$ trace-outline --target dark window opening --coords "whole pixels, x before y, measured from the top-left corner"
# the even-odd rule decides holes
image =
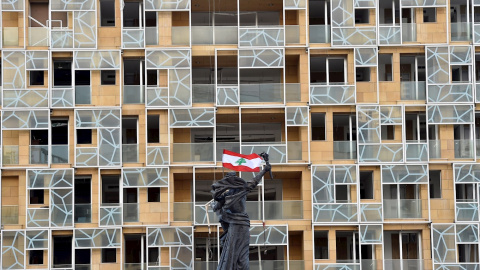
[[[150,86],[158,86],[158,79],[157,70],[147,70],[147,85]]]
[[[79,70],[75,71],[75,103],[78,104],[90,104],[91,102],[91,92],[90,86],[91,82],[90,79],[91,75],[89,70]]]
[[[115,85],[116,83],[116,71],[114,70],[101,70],[101,85]]]
[[[385,125],[381,126],[381,139],[384,140],[394,140],[395,136],[394,137],[395,131],[395,126],[393,125]]]
[[[54,268],[71,268],[72,266],[72,236],[53,236],[53,264]]]
[[[363,171],[361,172],[360,173],[360,199],[374,199],[374,188],[373,175],[373,171]]]
[[[92,130],[90,129],[77,129],[77,144],[92,144]]]
[[[102,191],[101,189],[102,195],[102,204],[117,204],[120,202],[119,197],[119,176],[111,175],[104,175],[100,178],[102,178]],[[128,197],[127,200],[126,202],[128,202]]]
[[[328,231],[315,231],[314,234],[314,242],[315,246],[314,251],[315,255],[315,259],[328,259],[328,249],[329,251],[328,242]]]
[[[140,17],[140,12],[143,13],[142,6],[142,2],[135,2],[125,1],[123,4],[123,27],[133,27],[137,28],[142,26],[143,23]]]
[[[354,262],[358,261],[360,257],[359,254],[359,247],[358,234],[351,232],[346,232],[336,231],[336,250],[337,258],[336,263],[347,262]]]
[[[368,24],[369,22],[369,16],[370,10],[368,9],[355,9],[355,23],[358,24]]]
[[[37,189],[33,190],[30,190],[30,204],[44,204],[44,190],[42,189]]]
[[[160,130],[159,115],[147,115],[147,142],[150,143],[159,143],[160,141]]]
[[[436,22],[436,8],[425,8],[424,6],[423,11],[423,22]]]
[[[29,71],[30,75],[30,85],[39,85],[43,86],[44,84],[44,71],[42,70],[40,71]]]
[[[91,223],[91,177],[81,177],[75,178],[74,189],[75,217],[74,219],[75,223]]]
[[[311,114],[312,128],[312,140],[326,140],[326,127],[325,123],[326,118],[325,113],[313,113]]]
[[[151,263],[156,263],[161,260],[160,259],[159,248],[157,247],[150,247],[152,248],[148,248],[148,262]],[[195,240],[197,240],[197,237],[195,237]]]
[[[43,264],[43,257],[44,251],[42,250],[29,250],[29,264],[32,265],[39,265]]]
[[[336,185],[335,188],[335,198],[337,203],[338,203],[345,202],[343,203],[349,202],[349,198],[350,190],[349,192],[350,186],[351,185]]]
[[[101,252],[102,252],[102,263],[116,263],[116,249],[114,248],[103,248]]]
[[[142,246],[142,242],[141,238],[145,236],[141,234],[125,234],[124,237],[124,251],[125,249],[124,258],[124,263],[138,263],[145,262],[146,260],[146,256],[147,252],[143,252],[144,257],[142,261],[142,249],[146,251],[146,242],[148,241],[143,241],[143,248]]]
[[[31,145],[48,145],[48,130],[31,130]]]
[[[122,118],[122,144],[136,144],[137,142],[137,119],[135,118]]]
[[[356,70],[356,81],[359,82],[369,82],[370,80],[370,67],[357,67]]]
[[[477,263],[479,262],[478,253],[478,244],[458,244],[458,254],[459,258],[458,258],[460,263]],[[476,240],[472,239],[470,240],[474,241]]]
[[[429,176],[430,194],[430,198],[432,199],[437,198],[441,198],[441,171],[437,170],[433,170],[429,171]]]
[[[52,145],[68,145],[68,120],[56,120],[52,119],[51,121],[52,137]]]
[[[53,62],[54,70],[54,77],[53,86],[56,87],[61,87],[66,86],[71,87],[72,85],[72,62],[67,60],[63,60],[61,61],[55,61]]]
[[[115,1],[113,0],[101,0],[100,3],[100,17],[101,25],[99,26],[115,26]]]
[[[393,75],[392,54],[379,54],[378,57],[378,61],[379,81],[393,81]]]
[[[90,265],[91,263],[91,250],[89,249],[76,249],[75,252],[75,264],[80,265]]]
[[[148,188],[148,202],[160,202],[160,188],[158,187],[150,187],[152,188]]]

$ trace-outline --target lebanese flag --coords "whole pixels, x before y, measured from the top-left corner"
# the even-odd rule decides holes
[[[223,154],[222,163],[223,161],[223,167],[236,171],[251,172],[260,172],[260,165],[263,160],[259,155],[254,153],[249,155],[245,155],[237,153],[224,149]]]

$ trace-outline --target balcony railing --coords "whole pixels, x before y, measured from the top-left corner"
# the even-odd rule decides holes
[[[18,205],[4,205],[2,206],[1,207],[1,224],[3,225],[14,224],[18,224],[19,214],[18,209]]]
[[[142,104],[145,102],[144,97],[144,86],[142,85],[124,85],[123,90],[123,103],[126,104]]]
[[[30,145],[30,158],[29,163],[32,164],[48,164],[48,145]]]
[[[87,85],[76,85],[75,88],[75,104],[91,104],[91,86]]]
[[[125,163],[137,163],[138,161],[138,144],[122,144],[122,161]]]
[[[422,218],[422,211],[423,207],[422,204],[424,200],[418,199],[384,199],[383,202],[384,216],[388,219],[417,219]]]
[[[476,157],[479,158],[480,156],[480,139],[477,139],[476,142]]]
[[[403,260],[397,259],[385,259],[385,268],[383,269],[400,270],[420,270],[424,269],[423,266],[423,260],[419,259],[401,259]]]
[[[426,85],[425,81],[401,81],[401,100],[425,100],[426,98]]]
[[[174,202],[173,205],[173,221],[193,221],[193,202]]]
[[[172,30],[172,45],[189,45],[190,43],[190,27],[188,26],[174,26],[176,27],[172,27],[171,32]]]
[[[288,269],[295,270],[304,270],[305,268],[303,260],[292,260],[288,261],[276,260],[263,260],[261,261],[249,261],[250,267],[251,270],[284,270]],[[202,261],[194,261],[194,270],[215,270],[218,265],[218,261],[208,261],[210,262]]]
[[[196,45],[199,44],[203,45],[224,44],[238,44],[238,26],[191,26],[192,41],[192,45]]]
[[[357,157],[357,148],[356,141],[334,141],[333,143],[333,147],[334,159],[356,159]]]
[[[147,270],[147,264],[145,263],[124,263],[124,265],[123,269],[126,270]],[[157,269],[161,269],[163,268],[159,268]]]
[[[89,264],[75,264],[74,269],[77,270],[89,270],[91,269],[91,265]]]
[[[214,103],[215,101],[215,84],[192,84],[192,89],[193,103]]]
[[[416,161],[428,161],[427,142],[425,141],[407,141],[406,146],[406,160],[409,161],[415,162]]]
[[[144,35],[145,33],[143,28],[134,28],[132,29],[122,29],[122,36],[123,42],[122,47],[125,48],[143,48],[144,46]]]
[[[454,140],[454,146],[455,158],[468,159],[470,159],[474,157],[473,155],[474,151],[473,146],[473,140],[467,139],[464,139],[460,140]]]
[[[451,34],[451,41],[471,41],[472,39],[472,24],[468,22],[458,22],[456,23],[452,23],[450,24]]]
[[[145,27],[145,44],[148,45],[158,45],[158,28],[156,27]]]
[[[296,44],[300,43],[300,26],[298,25],[285,25],[285,43],[288,44]]]
[[[457,199],[456,202],[455,207],[456,219],[457,221],[472,222],[478,222],[479,218],[478,211],[478,201],[476,200],[462,200]]]
[[[309,39],[310,43],[330,43],[331,33],[330,34],[331,29],[330,25],[310,25],[309,28]]]
[[[11,46],[19,46],[19,27],[3,27],[3,32],[2,30],[3,38],[3,45],[4,47]]]
[[[4,145],[3,148],[3,157],[2,162],[3,160],[3,165],[18,165],[19,163],[19,146],[17,145]]]
[[[417,40],[417,27],[416,23],[402,23],[402,42],[416,42]]]
[[[126,222],[138,222],[139,220],[139,204],[137,203],[123,203],[123,221]]]
[[[172,152],[173,156],[173,162],[214,162],[214,151],[213,147],[214,147],[213,143],[173,143],[173,148]]]
[[[290,201],[285,200],[281,201],[264,201],[264,212],[266,220],[273,220],[296,219],[303,219],[303,201]]]
[[[282,103],[284,100],[284,83],[268,83],[264,84],[240,84],[240,102],[271,102]]]
[[[288,160],[291,161],[299,161],[303,160],[302,155],[303,154],[302,149],[302,142],[300,141],[289,141],[287,142]]]
[[[285,90],[286,102],[300,102],[301,100],[301,90],[300,83],[286,83],[285,86]]]
[[[75,203],[75,213],[74,222],[77,223],[91,223],[91,212],[92,212],[91,208],[91,204],[85,204]]]
[[[28,27],[28,45],[31,46],[41,46],[45,47],[48,46],[49,28],[43,27]]]
[[[432,159],[437,159],[441,158],[441,147],[440,140],[430,140],[428,141],[429,147],[429,158]]]
[[[51,162],[55,164],[64,164],[69,163],[69,145],[52,145],[51,148]]]

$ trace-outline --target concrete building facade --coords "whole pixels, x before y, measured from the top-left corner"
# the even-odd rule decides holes
[[[223,149],[246,154],[268,152],[273,166],[273,180],[267,174],[258,188],[247,197],[247,210],[252,220],[250,243],[250,269],[350,269],[415,269],[470,270],[479,268],[480,126],[480,41],[480,0],[161,0],[2,0],[0,9],[1,35],[0,181],[1,197],[0,263],[2,269],[123,269],[128,270],[215,269],[220,253],[219,237],[221,230],[214,214],[205,205],[211,198],[210,185],[224,176],[221,161]],[[247,180],[253,173],[240,173]]]

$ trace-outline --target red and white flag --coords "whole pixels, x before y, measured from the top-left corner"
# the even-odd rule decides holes
[[[260,172],[260,165],[263,160],[259,155],[254,153],[249,155],[245,155],[230,151],[224,149],[223,154],[222,163],[223,161],[223,167],[236,171],[251,172]]]

